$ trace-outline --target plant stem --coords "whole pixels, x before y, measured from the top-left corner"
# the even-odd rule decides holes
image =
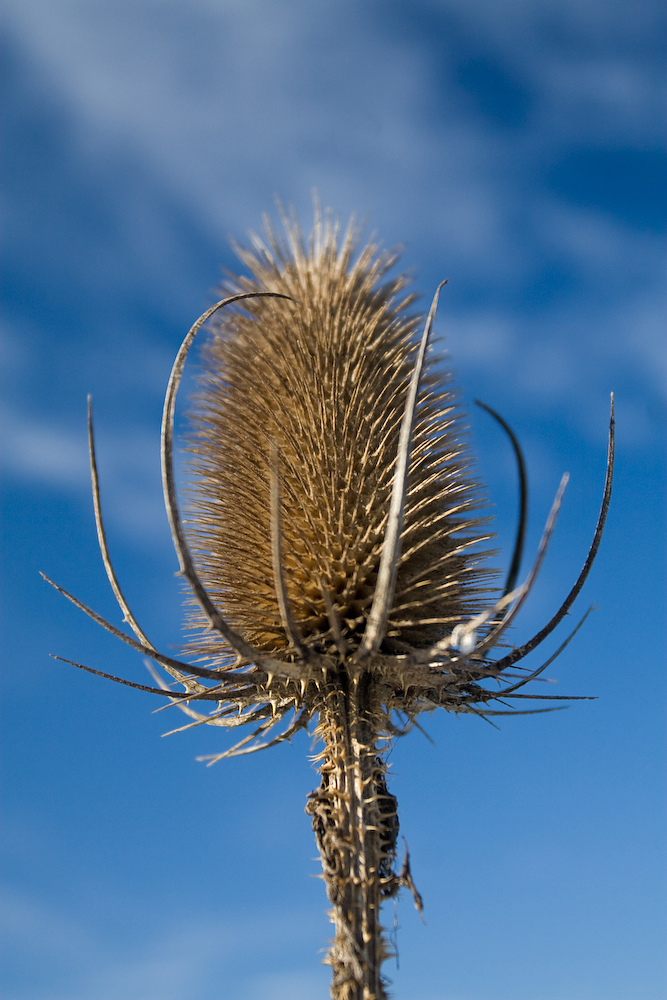
[[[387,1000],[380,969],[387,953],[380,920],[382,898],[395,893],[401,883],[392,870],[398,827],[395,798],[388,792],[385,781],[386,766],[375,747],[380,737],[375,720],[376,683],[367,672],[352,680],[342,668],[340,673],[324,686],[318,733],[325,745],[320,760],[321,785],[318,791],[311,793],[306,809],[311,816],[321,858],[335,936],[326,961],[332,966],[333,977],[331,991],[332,1000]]]

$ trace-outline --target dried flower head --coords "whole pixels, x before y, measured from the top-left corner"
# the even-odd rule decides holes
[[[190,663],[163,655],[150,643],[126,604],[110,561],[102,522],[90,411],[89,440],[98,536],[108,578],[135,639],[116,629],[59,587],[60,591],[104,627],[164,668],[172,681],[155,676],[158,688],[111,678],[166,697],[191,719],[187,726],[251,727],[239,742],[207,760],[250,752],[287,740],[313,722],[320,741],[321,786],[308,800],[336,932],[329,955],[335,1000],[378,1000],[386,996],[380,969],[387,952],[380,922],[381,901],[407,885],[421,909],[406,855],[401,871],[395,871],[398,827],[396,800],[387,788],[384,752],[392,739],[407,732],[421,712],[437,708],[483,715],[518,714],[488,707],[496,699],[535,697],[518,691],[545,669],[571,638],[543,666],[519,676],[506,673],[556,628],[578,595],[597,552],[611,493],[613,454],[613,406],[606,482],[600,516],[583,570],[561,608],[535,637],[497,659],[490,656],[523,604],[542,562],[567,478],[561,484],[527,582],[514,590],[523,541],[525,503],[504,595],[495,601],[486,596],[494,588],[479,545],[490,538],[482,493],[472,473],[456,397],[444,360],[428,351],[439,287],[420,336],[405,276],[387,277],[397,257],[371,244],[361,247],[353,223],[342,235],[330,216],[318,217],[307,244],[295,220],[287,218],[282,239],[267,225],[266,240],[238,253],[252,277],[229,278],[226,297],[206,312],[190,330],[176,358],[165,400],[162,445],[165,502],[182,574],[189,586]],[[172,464],[174,405],[185,361],[198,329],[215,316],[191,417],[189,448],[193,456],[189,516],[185,529],[179,515]],[[508,432],[517,455],[525,500],[524,464],[517,441],[501,417],[490,411]]]
[[[289,244],[283,247],[271,231],[268,243],[238,254],[253,276],[230,284],[229,293],[273,291],[286,298],[254,298],[223,314],[206,351],[191,436],[195,462],[190,545],[202,583],[230,623],[257,649],[294,660],[300,647],[335,656],[336,637],[328,618],[325,591],[335,609],[349,656],[359,651],[368,625],[388,518],[401,423],[419,346],[418,318],[406,312],[413,297],[404,293],[405,278],[382,281],[396,258],[368,244],[354,260],[355,232],[350,226],[340,245],[335,227],[317,229],[308,248],[295,228],[288,229]],[[482,540],[479,490],[471,478],[455,396],[441,358],[425,358],[415,413],[394,595],[377,651],[390,654],[428,646],[479,610],[479,595],[490,574],[478,568],[482,556],[471,548]],[[271,544],[271,464],[280,485],[281,560],[291,624],[287,627],[276,592]],[[228,659],[229,651],[210,633],[192,642],[193,651]],[[206,630],[209,624],[199,608],[194,619]]]

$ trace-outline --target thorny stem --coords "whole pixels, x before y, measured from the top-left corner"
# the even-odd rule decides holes
[[[392,870],[398,830],[395,797],[389,793],[385,780],[386,766],[377,749],[379,702],[375,681],[367,671],[351,679],[343,667],[324,684],[318,733],[325,745],[320,758],[321,786],[309,798],[305,811],[311,816],[322,863],[323,876],[332,909],[330,913],[335,929],[335,936],[326,961],[332,968],[331,997],[335,1000],[387,1000],[380,966],[388,954],[380,922],[381,899],[395,894],[403,883],[413,888],[407,864],[399,877]],[[421,901],[415,891],[415,901],[420,907]]]

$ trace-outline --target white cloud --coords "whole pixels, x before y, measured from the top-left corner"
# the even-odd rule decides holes
[[[86,952],[91,944],[87,929],[72,921],[60,912],[55,912],[47,905],[14,893],[5,889],[0,897],[0,919],[4,940],[14,948],[18,949],[30,945],[34,940],[38,940],[45,953],[63,954],[73,959],[80,952]]]
[[[390,218],[420,215],[429,199],[457,249],[506,255],[498,244],[499,226],[513,209],[496,175],[523,146],[528,160],[586,130],[589,140],[597,125],[617,132],[624,122],[645,128],[651,86],[640,62],[592,58],[572,45],[567,58],[543,36],[540,25],[551,16],[562,30],[586,35],[588,22],[574,6],[516,3],[502,8],[502,17],[493,5],[437,5],[441,15],[453,8],[469,41],[480,37],[525,77],[526,86],[555,109],[522,131],[494,136],[485,123],[463,115],[456,90],[439,98],[437,121],[427,110],[434,84],[432,57],[423,46],[375,27],[371,15],[352,4],[313,7],[300,1],[277,5],[259,0],[245,4],[153,2],[84,4],[66,0],[11,0],[8,21],[48,68],[85,120],[88,138],[114,135],[139,149],[163,184],[193,206],[216,234],[231,222],[240,232],[275,193],[302,192],[300,208],[308,203],[310,189],[315,183],[344,208],[383,203]],[[617,33],[626,31],[624,5],[612,6],[601,23]],[[612,107],[611,113],[590,113],[591,103]],[[444,51],[439,58],[445,65],[452,55]]]
[[[3,429],[3,463],[8,471],[25,478],[36,480],[60,487],[75,487],[86,480],[88,473],[87,451],[84,439],[59,428],[52,423],[36,421],[29,418],[23,419],[5,408],[2,415]]]
[[[104,905],[85,919],[85,907],[77,910],[79,917],[74,920],[64,908],[55,909],[45,900],[5,890],[0,900],[0,920],[4,939],[18,963],[39,944],[38,957],[22,975],[23,991],[14,993],[5,975],[6,1000],[25,997],[25,983],[32,984],[31,1000],[189,1000],[194,996],[217,996],[222,982],[228,995],[243,1000],[305,1000],[325,990],[329,972],[265,971],[279,963],[284,966],[285,943],[312,937],[312,917],[287,905],[281,913],[264,913],[255,917],[241,912],[227,918],[194,919],[187,914],[175,923],[171,913],[167,921],[158,911],[137,913],[134,901],[105,896]],[[121,913],[134,914],[124,921],[126,932],[141,923],[141,933],[134,934],[132,944],[116,939],[112,926]]]
[[[137,432],[136,427],[132,434],[105,431],[96,441],[97,457],[105,522],[117,532],[137,542],[149,545],[168,542],[169,535],[162,497],[159,462],[159,427],[154,434]],[[56,491],[63,491],[80,498],[85,505],[90,505],[90,477],[85,426],[75,431],[51,421],[26,417],[5,407],[1,415],[3,426],[3,446],[2,461],[5,476],[26,483],[38,483]]]
[[[500,319],[496,313],[468,313],[464,316],[448,319],[442,324],[445,332],[444,346],[450,343],[455,345],[452,358],[454,365],[463,364],[473,365],[481,369],[496,369],[499,363],[505,363],[510,359],[513,352],[516,333],[509,320]]]
[[[173,196],[219,244],[230,230],[240,238],[276,194],[295,203],[307,226],[313,185],[342,213],[361,208],[386,242],[404,241],[421,271],[487,283],[498,289],[497,302],[456,316],[453,323],[466,333],[453,353],[454,363],[503,364],[517,374],[517,387],[545,397],[606,389],[611,360],[654,387],[663,357],[654,317],[660,316],[655,239],[596,209],[576,209],[532,178],[559,152],[581,142],[653,141],[656,121],[653,73],[632,47],[653,15],[647,4],[636,21],[625,3],[598,5],[520,0],[501,7],[484,0],[473,7],[458,0],[431,5],[438,16],[453,16],[467,43],[477,42],[515,71],[541,109],[524,126],[506,132],[467,112],[453,84],[433,113],[434,53],[424,44],[373,21],[375,8],[346,3],[313,6],[301,0],[286,3],[155,0],[90,4],[73,0],[9,0],[6,17],[23,45],[38,59],[77,116],[81,141],[95,148],[130,148],[157,189]],[[538,345],[535,320],[521,321],[517,299],[502,305],[502,286],[528,284],[538,268],[563,270],[587,287],[583,296],[544,304]],[[127,211],[142,221],[135,233],[137,272],[154,256],[155,268],[169,270],[170,249],[161,220],[142,210],[143,192]],[[60,477],[75,476],[81,459],[61,437],[48,457],[39,443],[41,429],[12,461]],[[607,296],[601,292],[624,274],[628,291]],[[445,67],[452,53],[443,51],[438,57]]]

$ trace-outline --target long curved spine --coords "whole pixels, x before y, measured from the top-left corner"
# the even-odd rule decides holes
[[[611,414],[610,418],[606,475],[602,502],[593,538],[587,557],[577,580],[562,605],[546,626],[524,644],[496,662],[497,670],[504,670],[524,657],[539,645],[553,631],[568,612],[579,594],[586,580],[597,554],[605,525],[611,499],[615,450],[615,431],[614,394],[611,393]]]
[[[390,504],[375,592],[364,634],[356,659],[361,662],[378,649],[384,637],[393,600],[401,545],[401,534],[404,522],[405,500],[414,422],[420,383],[441,289],[447,283],[447,279],[438,284],[427,318],[410,384],[401,425]]]
[[[171,530],[173,543],[180,565],[180,572],[188,582],[211,627],[217,631],[240,657],[264,666],[274,674],[284,665],[259,652],[233,631],[213,604],[198,576],[184,536],[177,503],[173,465],[173,446],[175,402],[183,371],[190,348],[199,329],[219,310],[232,303],[252,298],[267,297],[290,299],[290,296],[271,292],[251,292],[237,294],[219,301],[200,316],[190,329],[179,349],[170,375],[164,402],[161,435],[161,457],[164,500]]]
[[[503,597],[515,588],[524,551],[528,512],[528,480],[525,460],[521,446],[516,435],[511,427],[499,413],[479,399],[474,399],[475,404],[492,416],[508,436],[512,446],[516,460],[519,483],[519,514],[512,556],[505,582]]]

